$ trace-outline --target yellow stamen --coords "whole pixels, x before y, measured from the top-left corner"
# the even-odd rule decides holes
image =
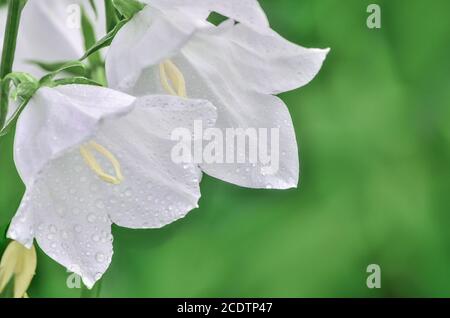
[[[14,277],[14,297],[17,298],[28,297],[26,292],[31,282],[36,270],[37,262],[36,252],[34,246],[28,249],[16,241],[12,241],[5,250],[0,263],[0,293],[2,292],[12,278]]]
[[[80,152],[85,161],[90,168],[94,172],[104,181],[113,184],[119,184],[123,181],[123,177],[120,164],[116,157],[104,147],[93,141],[91,141],[85,145],[80,147]],[[108,159],[113,167],[115,174],[115,176],[106,173],[102,168],[95,158],[91,150],[91,149],[96,151],[107,159]]]
[[[176,96],[187,97],[186,90],[186,85],[184,77],[182,73],[176,65],[170,60],[167,60],[159,64],[160,76],[161,82],[164,89],[170,94]]]

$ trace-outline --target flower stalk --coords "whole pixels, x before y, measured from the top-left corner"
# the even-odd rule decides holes
[[[20,23],[21,15],[23,9],[27,1],[28,0],[8,0],[8,12],[3,45],[2,55],[0,67],[0,79],[3,79],[7,75],[12,72],[16,47],[18,31]],[[8,94],[9,88],[0,89],[0,129],[4,125],[8,111]]]

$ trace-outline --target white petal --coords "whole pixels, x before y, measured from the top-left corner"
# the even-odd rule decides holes
[[[170,11],[170,15],[163,14],[160,10],[148,6],[136,14],[117,34],[112,43],[106,59],[106,68],[109,87],[121,89],[125,92],[127,87],[133,86],[143,70],[146,66],[153,65],[174,54],[188,41],[196,29],[196,23],[187,16],[177,11]]]
[[[71,164],[75,157],[71,156],[66,156],[52,162],[52,168],[45,171],[42,176],[27,192],[16,215],[12,221],[8,233],[9,238],[16,240],[29,247],[33,237],[35,237],[41,249],[49,256],[72,272],[79,274],[86,286],[91,287],[99,279],[109,266],[112,255],[112,247],[111,224],[105,209],[100,209],[89,199],[90,192],[89,188],[83,188],[84,184],[77,182],[79,178],[70,180],[61,177],[67,175],[67,167]]]
[[[209,103],[204,101],[190,100],[167,96],[147,96],[139,99],[135,110],[117,123],[106,123],[99,132],[95,140],[107,148],[118,157],[124,172],[124,179],[121,184],[110,189],[100,188],[108,191],[103,194],[108,197],[107,206],[108,212],[113,222],[121,226],[132,228],[159,228],[185,216],[189,211],[198,206],[200,195],[199,183],[201,176],[200,170],[196,165],[189,163],[174,163],[171,157],[171,151],[176,142],[169,139],[174,128],[186,128],[193,132],[194,120],[201,120],[205,126],[213,124],[216,116],[214,107]]]
[[[275,159],[278,153],[278,169],[271,173],[266,170],[267,164],[261,163],[254,165],[248,160],[244,163],[227,164],[223,163],[201,165],[202,169],[207,173],[222,180],[242,186],[254,188],[270,188],[283,189],[297,187],[299,172],[298,152],[295,134],[291,118],[285,104],[275,96],[248,91],[244,83],[229,72],[234,72],[233,68],[228,69],[226,64],[220,66],[202,57],[209,55],[195,54],[183,49],[184,54],[181,54],[172,60],[187,77],[186,80],[188,96],[195,98],[203,98],[210,101],[217,108],[218,116],[216,127],[220,128],[225,136],[227,128],[250,128],[258,130],[262,128],[267,129],[268,143],[271,137],[270,133],[271,129],[279,129],[279,150],[271,157]],[[134,88],[133,93],[139,95],[149,91],[156,93],[165,92],[160,81],[158,67],[146,71]],[[237,154],[237,142],[233,151]],[[246,158],[249,158],[249,149],[247,149]],[[261,135],[265,135],[264,130]]]
[[[245,82],[248,88],[262,93],[275,94],[292,90],[303,86],[309,83],[317,74],[321,68],[329,49],[311,49],[300,46],[290,42],[285,39],[271,29],[261,29],[259,33],[255,28],[242,24],[237,24],[229,28],[221,34],[214,36],[228,39],[228,44],[224,40],[222,44],[216,42],[216,50],[220,51],[222,58],[228,57],[229,63],[235,68],[239,75]],[[216,41],[211,37],[208,38],[212,41]]]
[[[179,7],[189,11],[193,9],[205,9],[211,12],[213,11],[230,18],[243,23],[256,25],[265,27],[269,25],[267,18],[257,0],[146,0],[143,2],[146,2],[153,6],[157,7],[163,10],[175,7]]]
[[[84,47],[82,33],[80,26],[80,12],[75,5],[82,5],[93,23],[97,34],[98,39],[105,34],[104,10],[103,1],[99,0],[94,1],[98,9],[98,18],[96,18],[90,5],[85,0],[29,0],[23,11],[21,21],[17,45],[14,70],[32,73],[34,76],[39,76],[45,73],[40,68],[29,63],[30,59],[50,63],[68,61],[77,59],[83,55],[84,51]]]
[[[281,100],[274,96],[250,90],[246,76],[242,76],[240,66],[236,59],[227,49],[227,41],[221,38],[207,36],[207,43],[201,38],[197,41],[191,41],[189,45],[184,48],[178,60],[174,60],[184,73],[190,75],[187,85],[188,96],[195,98],[204,98],[211,101],[218,109],[218,120],[216,125],[224,130],[228,128],[250,128],[254,129],[265,128],[271,131],[278,129],[279,137],[278,150],[275,145],[268,151],[273,152],[272,159],[278,160],[278,164],[273,165],[274,170],[268,173],[261,160],[261,156],[258,157],[258,164],[203,164],[202,168],[205,172],[223,180],[242,186],[257,188],[270,188],[283,189],[296,187],[298,182],[299,168],[297,144],[292,122],[287,108]],[[251,150],[247,149],[245,158],[249,158],[248,153]],[[258,133],[259,141],[262,137]]]
[[[19,174],[26,185],[30,185],[47,163],[93,136],[96,131],[101,120],[110,117],[122,115],[132,110],[134,98],[128,95],[109,89],[85,85],[67,85],[52,89],[44,88],[39,89],[20,116],[17,125],[14,146],[14,158]]]
[[[135,228],[147,228],[160,227],[182,217],[196,205],[200,195],[199,188],[200,170],[192,164],[176,164],[171,160],[170,151],[173,144],[169,137],[173,129],[181,127],[190,128],[194,119],[202,119],[210,125],[214,124],[215,110],[208,102],[190,100],[167,96],[153,96],[142,98],[136,104],[133,97],[107,89],[80,85],[71,85],[50,89],[46,88],[39,90],[18,120],[15,155],[17,167],[24,179],[27,189],[26,194],[8,232],[8,236],[30,247],[34,236],[44,251],[61,264],[81,275],[86,285],[91,286],[104,272],[109,264],[112,253],[110,229],[111,220],[120,225]],[[83,159],[79,147],[87,140],[98,142],[117,158],[124,180],[117,185],[104,182]],[[100,156],[95,156],[98,163],[106,173],[113,174],[111,162]]]

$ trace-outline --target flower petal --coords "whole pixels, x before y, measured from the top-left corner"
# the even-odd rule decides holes
[[[67,170],[77,161],[77,156],[67,155],[53,161],[51,169],[46,169],[41,178],[27,190],[28,194],[24,198],[18,211],[11,223],[8,233],[8,237],[29,246],[29,238],[24,234],[29,232],[29,237],[34,236],[42,250],[53,259],[67,268],[81,276],[85,285],[91,288],[106,270],[110,264],[112,253],[111,223],[104,209],[97,207],[89,198],[92,194],[89,188],[83,189],[84,184],[78,182],[78,179],[62,179],[61,176],[67,176]]]
[[[299,88],[309,83],[317,75],[330,49],[305,48],[288,41],[271,29],[256,29],[250,26],[242,24],[237,24],[223,30],[222,34],[215,34],[211,37],[205,36],[203,40],[214,43],[216,51],[221,53],[218,59],[227,60],[236,71],[237,75],[244,80],[248,88],[265,94],[277,94]],[[222,40],[222,44],[216,40],[219,36]]]
[[[229,163],[218,162],[214,163],[204,163],[200,166],[207,173],[222,180],[242,186],[254,188],[268,188],[285,189],[297,186],[299,171],[298,152],[295,134],[291,118],[285,104],[277,97],[270,95],[248,90],[245,80],[240,77],[237,69],[219,52],[214,53],[208,50],[208,46],[197,46],[191,42],[182,52],[172,60],[186,77],[187,95],[193,98],[204,98],[217,107],[218,117],[216,126],[222,130],[222,135],[226,134],[227,129],[245,129],[250,128],[273,145],[273,149],[268,149],[268,153],[272,153],[274,171],[269,171],[267,159],[256,163],[248,161],[241,163],[237,163],[237,159]],[[147,69],[133,90],[133,94],[140,95],[150,91],[154,93],[163,93],[164,89],[160,81],[158,67]],[[250,158],[250,148],[240,155]],[[237,143],[234,143],[234,153],[238,152]],[[277,133],[280,138],[275,138]],[[274,142],[272,143],[272,131]],[[217,58],[212,57],[213,53]]]
[[[170,139],[173,129],[182,128],[193,131],[194,120],[202,121],[206,127],[214,124],[216,115],[215,109],[209,102],[198,100],[190,100],[167,96],[146,96],[138,99],[136,109],[117,123],[106,123],[98,133],[96,140],[117,155],[124,171],[124,179],[120,185],[114,187],[106,203],[109,215],[114,223],[129,228],[159,228],[185,216],[189,211],[196,207],[200,196],[199,183],[202,175],[198,166],[188,162],[182,163],[175,163],[171,157],[171,151],[176,142]]]
[[[176,53],[179,49],[185,45],[196,29],[196,22],[180,12],[174,10],[170,11],[170,16],[167,16],[158,9],[147,6],[133,17],[117,34],[112,43],[106,59],[106,68],[108,81],[110,87],[126,91],[128,87],[133,86],[140,75],[143,67],[155,64],[168,57]]]
[[[256,26],[262,26],[267,27],[269,24],[265,14],[257,0],[146,0],[143,2],[146,2],[153,6],[157,7],[163,10],[175,7],[179,7],[185,10],[204,9],[211,12],[213,11],[242,23],[255,25]]]
[[[173,162],[169,152],[174,142],[169,138],[173,129],[181,127],[190,128],[194,119],[202,119],[210,125],[214,124],[215,110],[208,102],[190,100],[168,96],[151,96],[140,99],[134,104],[135,98],[108,89],[79,85],[72,85],[53,89],[41,89],[19,118],[15,154],[17,167],[24,179],[27,190],[7,235],[29,247],[35,236],[42,249],[54,259],[71,270],[81,275],[86,285],[91,286],[107,270],[112,254],[112,248],[110,231],[111,219],[119,225],[135,228],[160,227],[182,217],[196,205],[200,195],[199,188],[200,170],[193,164],[181,165]],[[117,167],[123,176],[118,184],[106,183],[99,173],[80,151],[80,146],[84,147],[84,142],[100,144],[111,155],[95,156],[96,164],[108,174]]]
[[[132,110],[134,98],[128,95],[109,89],[86,85],[68,85],[55,88],[42,88],[38,90],[20,116],[17,125],[14,146],[14,158],[19,174],[27,186],[31,184],[35,178],[49,161],[59,156],[73,147],[79,145],[95,133],[101,121],[106,118],[122,115]]]
[[[28,72],[36,76],[43,75],[45,72],[37,66],[30,64],[31,60],[50,63],[68,61],[77,59],[83,55],[84,51],[82,32],[80,25],[80,6],[82,6],[93,23],[98,39],[105,34],[104,9],[103,0],[94,0],[99,11],[97,19],[89,6],[85,0],[29,0],[23,11],[21,21],[18,38],[14,69],[16,71]]]

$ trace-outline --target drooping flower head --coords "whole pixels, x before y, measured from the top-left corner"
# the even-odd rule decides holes
[[[86,85],[69,85],[53,88],[40,88],[33,97],[17,122],[14,159],[19,173],[26,186],[26,193],[8,231],[8,237],[17,241],[30,248],[35,238],[40,247],[51,257],[72,271],[81,275],[85,284],[90,287],[99,279],[109,266],[113,252],[111,229],[111,223],[130,228],[159,228],[184,216],[197,205],[200,194],[199,188],[200,172],[197,166],[176,164],[170,158],[170,150],[173,145],[170,136],[172,130],[178,127],[190,128],[196,118],[214,123],[215,109],[207,101],[183,99],[171,96],[146,96],[138,98],[106,88]]]
[[[107,56],[107,73],[109,82],[112,87],[137,96],[153,93],[166,93],[193,98],[202,98],[210,101],[218,108],[218,118],[216,126],[224,131],[231,128],[277,129],[279,143],[271,151],[279,153],[279,169],[268,171],[262,162],[224,162],[202,163],[202,170],[215,177],[244,187],[285,189],[297,186],[299,174],[299,165],[297,144],[291,117],[285,104],[275,94],[291,90],[305,85],[313,79],[320,69],[329,50],[308,49],[289,42],[269,28],[267,19],[256,0],[188,0],[147,0],[148,6],[134,16],[132,20],[121,29],[114,40]],[[208,23],[205,19],[212,10],[231,18],[218,26]],[[172,90],[167,82],[172,82],[183,89]],[[242,157],[249,157],[251,150],[247,149]]]

